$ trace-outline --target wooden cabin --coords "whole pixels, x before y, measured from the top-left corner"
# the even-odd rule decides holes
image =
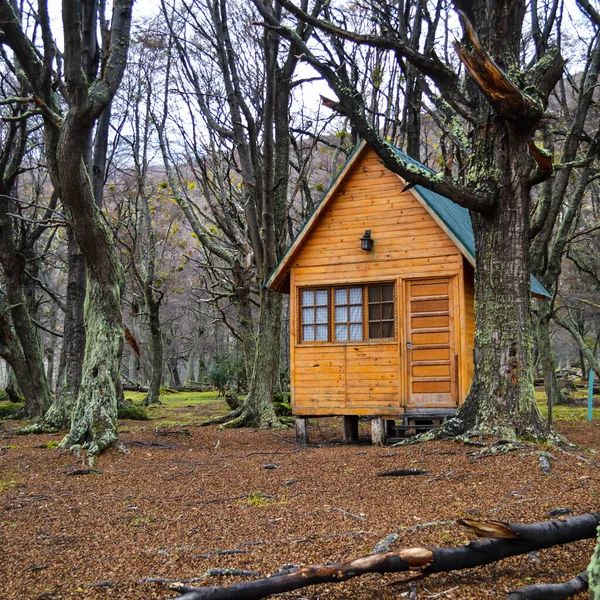
[[[344,437],[350,441],[358,436],[358,416],[372,415],[373,441],[381,444],[391,424],[406,428],[451,416],[467,396],[473,372],[474,316],[474,240],[469,211],[418,185],[404,191],[407,183],[384,166],[378,156],[363,142],[358,145],[266,283],[271,289],[290,294],[290,332],[291,398],[299,438],[306,440],[307,417],[344,416]]]

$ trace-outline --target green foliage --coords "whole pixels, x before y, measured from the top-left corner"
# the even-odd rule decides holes
[[[220,396],[224,395],[227,389],[233,389],[238,392],[246,389],[247,384],[243,355],[239,350],[235,349],[227,353],[216,357],[208,370],[208,378],[210,382],[218,391]]]
[[[21,410],[22,406],[19,404],[11,402],[8,402],[4,404],[0,404],[0,419],[5,419],[15,415]]]
[[[137,420],[140,421],[145,420],[149,420],[150,418],[146,411],[142,407],[132,404],[132,405],[120,408],[119,407],[118,414],[118,418],[121,419]]]
[[[257,508],[261,508],[267,506],[271,500],[271,498],[265,497],[260,490],[254,490],[248,494],[244,501],[240,501],[239,503],[250,507]]]
[[[18,485],[19,481],[15,479],[11,479],[7,478],[5,479],[0,479],[0,493],[5,491],[17,485]]]
[[[54,449],[58,447],[59,446],[59,442],[57,441],[50,441],[43,445],[44,448],[49,449]]]
[[[274,401],[273,405],[275,410],[275,412],[278,417],[287,416],[292,416],[291,406],[289,402],[282,402]]]

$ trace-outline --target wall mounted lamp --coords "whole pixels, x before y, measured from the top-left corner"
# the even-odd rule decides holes
[[[366,230],[362,238],[361,239],[361,249],[368,252],[372,251],[373,247],[373,240],[371,237],[371,230]]]

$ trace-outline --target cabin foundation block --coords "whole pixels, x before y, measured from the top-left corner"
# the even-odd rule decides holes
[[[354,443],[358,441],[359,436],[358,432],[358,428],[359,416],[349,416],[347,415],[343,417],[343,441],[346,443]]]
[[[385,432],[385,420],[380,417],[373,417],[371,424],[371,429],[372,443],[375,445],[385,445],[385,441],[386,437]]]
[[[304,417],[296,417],[295,426],[296,437],[296,441],[300,444],[308,444],[308,432],[307,427],[308,423],[308,419]]]

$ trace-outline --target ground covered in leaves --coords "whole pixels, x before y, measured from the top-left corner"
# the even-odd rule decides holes
[[[316,564],[349,560],[369,553],[378,542],[394,531],[400,535],[393,547],[420,545],[445,546],[469,543],[470,535],[453,521],[459,517],[525,522],[545,520],[558,509],[575,514],[598,510],[600,494],[600,457],[584,448],[600,450],[599,422],[559,422],[558,429],[583,448],[566,451],[531,447],[507,453],[486,453],[482,448],[448,442],[396,448],[341,444],[340,421],[326,418],[309,428],[313,443],[308,448],[296,445],[292,431],[219,430],[197,426],[192,418],[191,424],[122,421],[121,439],[129,454],[112,449],[98,460],[92,473],[70,453],[53,448],[61,436],[14,436],[18,422],[3,422],[0,434],[0,599],[11,600],[105,599],[161,599],[176,596],[165,585],[147,582],[151,578],[178,580],[200,577],[212,569],[242,569],[264,575],[290,564]],[[586,568],[594,543],[586,541],[507,560],[487,567],[406,582],[413,574],[369,575],[346,583],[323,585],[283,595],[278,598],[341,599],[406,598],[414,586],[420,598],[504,598],[509,590],[531,583],[565,581]],[[425,474],[402,477],[381,477],[379,473],[401,469],[423,469]],[[207,576],[195,585],[213,585],[240,580],[234,577]],[[540,451],[550,453],[551,474],[539,470]],[[370,425],[361,422],[361,433],[366,438]],[[196,410],[207,411],[205,402]],[[190,415],[197,408],[186,406]]]

